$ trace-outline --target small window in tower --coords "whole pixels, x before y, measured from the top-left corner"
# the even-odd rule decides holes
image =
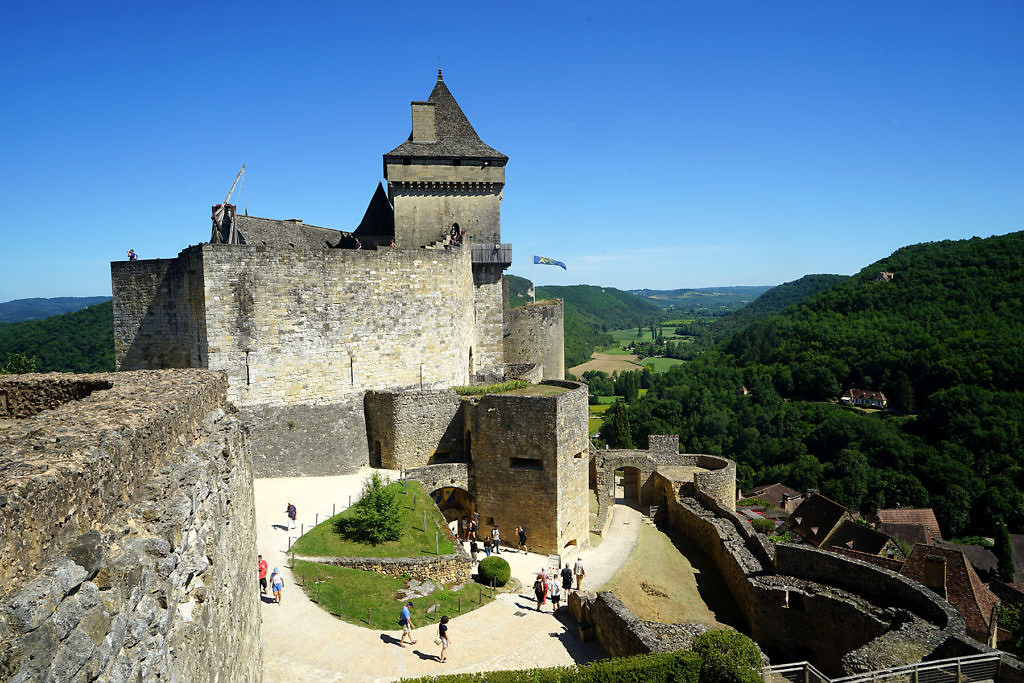
[[[532,458],[510,457],[510,468],[515,469],[543,470],[543,460]]]

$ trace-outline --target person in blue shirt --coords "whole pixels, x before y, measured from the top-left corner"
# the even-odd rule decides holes
[[[411,633],[414,626],[411,620],[411,609],[414,604],[410,601],[402,608],[399,622],[403,629],[403,633],[400,640],[400,646],[404,648],[405,646],[405,640],[408,635],[410,644],[416,644],[416,641],[412,639]]]

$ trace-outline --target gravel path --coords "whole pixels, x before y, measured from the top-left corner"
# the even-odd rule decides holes
[[[532,553],[502,552],[524,587],[520,594],[503,594],[489,605],[450,620],[451,645],[446,664],[436,660],[439,648],[432,643],[437,627],[414,615],[416,646],[397,647],[400,631],[381,632],[355,626],[337,619],[306,598],[285,565],[289,536],[296,537],[302,529],[286,531],[284,508],[289,501],[298,507],[298,523],[307,528],[347,506],[349,494],[355,500],[370,469],[364,467],[358,474],[332,477],[256,479],[255,496],[258,550],[271,566],[281,569],[285,582],[282,604],[262,603],[265,681],[385,681],[444,672],[463,672],[573,665],[605,656],[603,650],[595,643],[582,644],[577,640],[575,622],[567,616],[555,617],[548,612],[538,613],[530,590],[535,574],[548,557]],[[617,505],[607,534],[598,549],[583,552],[587,575],[583,588],[593,590],[612,577],[628,558],[638,539],[641,513],[624,505]],[[385,472],[395,479],[398,472]]]

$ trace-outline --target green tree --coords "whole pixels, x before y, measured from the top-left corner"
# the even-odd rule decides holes
[[[602,438],[613,448],[629,449],[636,448],[632,439],[628,405],[620,400],[613,404],[606,414],[601,431]]]
[[[337,530],[350,539],[374,545],[387,541],[397,540],[400,535],[400,511],[396,491],[387,488],[388,482],[376,471],[364,482],[362,492],[359,499],[353,506],[353,514],[339,519],[337,523]]]
[[[24,374],[36,372],[37,364],[37,359],[34,357],[29,357],[22,353],[7,353],[6,358],[2,366],[0,366],[0,374]]]

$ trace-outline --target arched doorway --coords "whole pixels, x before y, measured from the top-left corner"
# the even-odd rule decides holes
[[[435,503],[444,516],[446,521],[450,523],[467,515],[472,515],[475,506],[472,495],[462,488],[456,487],[441,487],[430,494]]]

